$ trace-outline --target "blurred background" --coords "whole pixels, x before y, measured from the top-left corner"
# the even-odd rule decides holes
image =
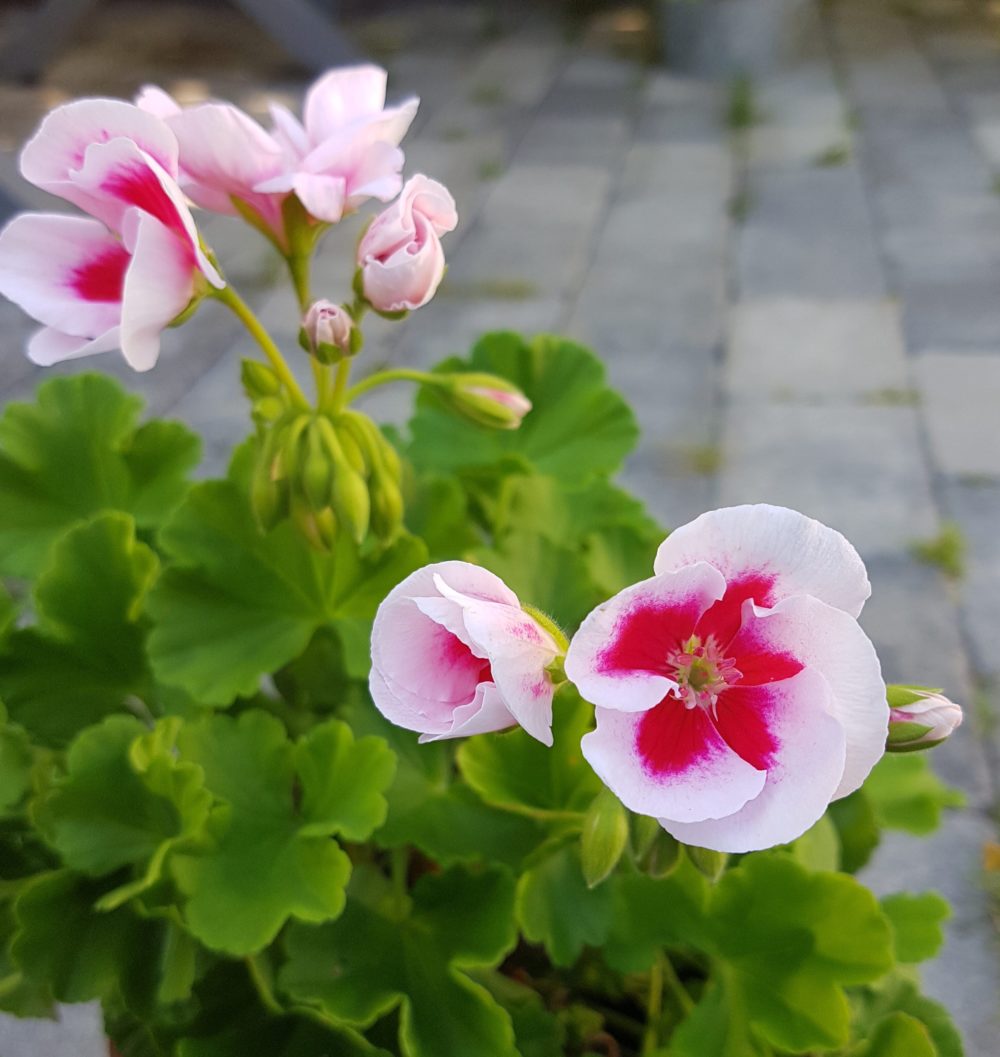
[[[645,433],[624,478],[666,526],[681,524],[710,506],[767,500],[799,508],[847,533],[867,561],[875,592],[862,620],[878,646],[888,680],[939,685],[967,707],[967,724],[934,758],[941,775],[965,791],[969,804],[928,841],[891,834],[864,877],[876,890],[937,888],[955,904],[947,947],[925,974],[929,991],[950,1006],[976,1057],[1000,1056],[999,874],[1000,644],[1000,4],[962,0],[503,0],[231,0],[0,0],[0,219],[21,208],[61,208],[18,178],[17,151],[48,108],[81,94],[130,97],[145,83],[159,84],[185,103],[224,97],[264,120],[271,97],[295,107],[311,78],[332,64],[368,60],[389,68],[391,100],[417,93],[422,107],[406,142],[406,173],[424,172],[446,183],[459,203],[460,227],[444,241],[450,271],[436,299],[400,326],[373,320],[357,374],[391,362],[426,366],[496,328],[565,332],[594,347],[639,416]],[[152,413],[181,417],[206,437],[205,474],[221,472],[230,446],[249,428],[236,365],[248,342],[219,305],[206,304],[191,323],[167,335],[162,362],[148,375],[133,375],[113,353],[85,365],[108,370],[145,395]],[[206,216],[202,227],[231,279],[294,358],[298,320],[269,248],[254,232],[224,218]],[[65,1025],[0,1024],[0,1057],[89,1057],[101,1052],[95,1012],[69,1011]],[[29,396],[41,375],[22,355],[32,324],[12,304],[0,304],[0,403]],[[343,300],[350,278],[357,221],[332,232],[316,272],[316,294]],[[385,418],[403,420],[411,394],[391,388],[370,407]]]

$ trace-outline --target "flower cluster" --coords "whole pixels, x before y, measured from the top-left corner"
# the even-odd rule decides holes
[[[675,531],[658,549],[652,577],[627,588],[594,610],[583,622],[565,652],[565,675],[596,708],[596,729],[583,737],[582,753],[609,789],[632,811],[656,818],[667,831],[686,844],[728,852],[745,852],[794,840],[820,818],[829,803],[856,790],[885,751],[889,721],[887,691],[873,646],[856,620],[871,589],[858,553],[841,534],[797,512],[764,504],[716,510]],[[457,737],[520,724],[533,736],[550,745],[554,669],[560,652],[553,636],[494,575],[473,566],[452,562],[415,572],[387,596],[373,631],[371,693],[384,716],[429,738]],[[936,740],[948,724],[935,719],[941,703],[933,699],[911,707],[907,718],[927,721],[920,734]]]
[[[419,174],[403,186],[401,141],[417,112],[418,100],[411,98],[396,106],[386,106],[386,72],[367,65],[329,71],[307,91],[301,121],[283,106],[272,104],[270,131],[233,105],[214,101],[184,108],[157,87],[144,88],[134,104],[108,99],[79,100],[51,112],[21,155],[21,171],[28,181],[85,211],[87,218],[35,212],[19,215],[0,234],[0,291],[44,325],[29,343],[29,358],[43,365],[120,347],[129,365],[143,371],[156,364],[163,329],[185,317],[202,296],[214,293],[233,303],[217,264],[197,230],[189,203],[212,212],[239,216],[261,231],[296,269],[303,314],[311,301],[301,270],[323,232],[371,199],[395,202],[371,224],[358,249],[360,302],[325,317],[320,346],[356,352],[361,335],[350,344],[355,317],[366,308],[393,314],[420,307],[432,298],[445,271],[440,238],[458,223],[454,200],[442,185]]]

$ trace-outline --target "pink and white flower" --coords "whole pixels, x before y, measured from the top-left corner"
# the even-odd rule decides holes
[[[653,577],[626,589],[588,615],[569,646],[565,674],[596,707],[597,729],[583,738],[582,752],[602,779],[630,810],[656,817],[667,831],[685,843],[728,852],[752,851],[793,840],[819,819],[829,802],[858,788],[884,751],[888,721],[886,690],[874,648],[855,620],[871,591],[863,563],[852,546],[838,532],[787,508],[759,505],[716,510],[675,531],[658,549]]]
[[[193,218],[174,177],[177,167],[177,144],[169,130],[158,120],[132,106],[112,100],[81,100],[51,112],[22,152],[21,171],[30,182],[82,208],[95,219],[54,214],[25,213],[14,218],[0,233],[0,291],[45,325],[29,342],[29,357],[42,366],[119,347],[136,370],[150,369],[158,358],[160,334],[190,303],[205,280],[219,287],[225,284],[201,249]]]
[[[429,565],[411,574],[392,590],[380,606],[373,626],[370,689],[375,706],[391,723],[421,733],[421,743],[499,730],[518,724],[542,743],[551,745],[553,683],[546,669],[561,652],[553,637],[521,607],[516,595],[496,576],[482,568],[458,560]]]
[[[400,191],[403,155],[398,146],[416,114],[418,102],[414,97],[395,107],[385,107],[387,73],[373,64],[330,70],[312,85],[306,95],[302,122],[283,106],[272,104],[273,130],[267,131],[241,110],[227,103],[207,103],[181,109],[163,90],[149,86],[137,97],[138,106],[166,121],[180,142],[181,185],[196,204],[215,212],[237,214],[234,198],[257,215],[262,225],[287,249],[282,209],[285,201],[293,193],[312,219],[333,224],[371,197],[387,202]]]
[[[423,175],[415,175],[407,183],[396,201],[376,217],[360,241],[357,255],[365,297],[377,311],[394,312],[421,307],[432,298],[444,275],[445,260],[439,237],[455,228],[458,220],[454,199],[443,185]]]

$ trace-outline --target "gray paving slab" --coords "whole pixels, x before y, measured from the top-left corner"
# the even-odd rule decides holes
[[[826,402],[849,398],[876,401],[898,394],[905,399],[909,385],[898,305],[893,299],[855,300],[779,298],[737,301],[730,314],[726,386],[733,397],[809,398]]]
[[[853,162],[839,167],[772,171],[754,174],[749,186],[749,211],[738,253],[739,286],[744,296],[754,298],[788,295],[812,297],[879,297],[887,292],[872,233],[860,175]]]
[[[725,422],[719,495],[723,503],[770,502],[795,508],[839,529],[866,555],[904,552],[914,538],[932,536],[938,529],[937,515],[921,451],[917,411],[904,407],[813,406],[746,401],[731,406]]]
[[[998,423],[1000,419],[1000,332],[993,350],[976,353],[927,352],[915,360],[916,378],[923,400],[932,456],[937,469],[951,475],[987,475],[1000,479],[1000,444],[998,440]]]
[[[21,1020],[0,1014],[0,1057],[107,1057],[107,1044],[103,1030],[103,1023],[99,1003],[59,1006],[57,1019],[51,1021],[37,1020]]]
[[[979,276],[954,276],[934,278],[901,279],[898,286],[902,307],[904,328],[908,347],[916,352],[946,348],[981,349],[995,343],[1000,332],[1000,299],[996,297],[997,286],[993,275]]]

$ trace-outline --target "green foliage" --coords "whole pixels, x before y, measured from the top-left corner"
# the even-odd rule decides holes
[[[343,916],[333,924],[316,928],[296,926],[287,935],[288,959],[280,974],[280,988],[297,1001],[316,1005],[327,1014],[349,1024],[365,1026],[400,1005],[399,1042],[405,1057],[439,1057],[443,1054],[488,1054],[492,1057],[517,1057],[510,1018],[484,989],[461,970],[496,964],[514,943],[512,877],[501,869],[473,873],[455,866],[439,876],[425,876],[415,884],[408,898],[382,889],[376,876],[359,876]]]
[[[937,953],[948,908],[934,893],[889,895],[880,903],[848,874],[866,863],[886,826],[925,834],[957,800],[918,756],[892,757],[796,842],[772,852],[730,857],[681,845],[653,820],[630,815],[599,781],[579,750],[595,712],[568,683],[557,689],[551,749],[518,730],[425,745],[375,711],[366,687],[371,619],[388,590],[427,560],[470,559],[500,574],[526,604],[552,617],[570,634],[593,606],[649,573],[664,530],[610,478],[636,441],[635,421],[590,352],[562,339],[495,334],[438,370],[495,373],[524,390],[534,407],[518,430],[487,430],[448,414],[429,391],[421,395],[409,438],[387,433],[401,457],[406,531],[387,546],[337,531],[331,550],[310,549],[289,520],[261,533],[250,509],[253,445],[238,448],[225,479],[187,484],[198,443],[178,425],[154,421],[136,429],[138,402],[98,375],[49,382],[35,404],[10,407],[0,422],[0,573],[24,578],[0,590],[0,1008],[44,1016],[56,1001],[101,1000],[108,1029],[123,1057],[333,1057],[666,1057],[765,1057],[773,1052],[856,1057],[962,1057],[961,1042],[944,1009],[919,993],[915,965]]]
[[[178,422],[156,421],[136,426],[142,400],[126,394],[113,379],[93,373],[49,380],[39,387],[35,404],[9,404],[0,420],[0,575],[34,576],[43,568],[50,545],[72,524],[107,509],[130,513],[142,529],[156,529],[185,493],[188,473],[199,457],[199,440]]]
[[[911,550],[914,556],[923,563],[937,567],[947,576],[953,579],[961,579],[965,573],[967,549],[967,542],[960,526],[953,522],[946,522],[936,536],[926,539],[912,541]]]

